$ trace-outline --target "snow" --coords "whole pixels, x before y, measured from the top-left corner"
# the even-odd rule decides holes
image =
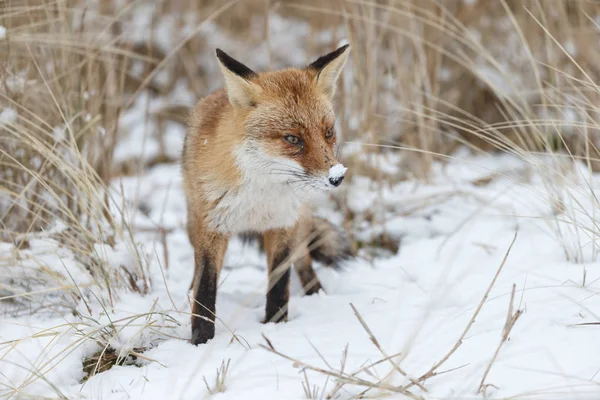
[[[577,48],[575,44],[571,41],[567,41],[564,45],[564,48],[567,53],[572,57],[576,57],[577,55]]]
[[[450,80],[452,76],[452,73],[450,69],[446,67],[444,67],[440,69],[439,73],[439,77],[442,81],[446,82]]]
[[[150,160],[162,154],[174,159],[181,155],[185,133],[185,128],[180,124],[168,121],[160,125],[156,116],[164,107],[178,105],[193,106],[195,98],[188,88],[180,81],[176,83],[174,92],[170,96],[160,97],[151,96],[147,93],[142,93],[136,100],[131,108],[124,112],[120,120],[120,139],[115,149],[114,158],[115,163],[121,163],[136,159]],[[159,139],[159,132],[162,136],[162,143]]]
[[[9,393],[7,387],[23,386],[20,393],[34,396],[48,395],[50,382],[67,398],[140,399],[195,399],[208,394],[203,376],[211,385],[221,361],[231,360],[222,399],[304,398],[302,386],[304,375],[291,362],[261,348],[265,335],[277,351],[308,364],[328,368],[317,352],[334,368],[339,367],[344,349],[348,344],[347,372],[382,358],[349,306],[353,303],[388,354],[403,353],[396,361],[412,376],[419,377],[453,347],[483,296],[516,233],[516,242],[496,283],[462,345],[440,370],[448,371],[425,382],[429,394],[412,389],[426,398],[474,398],[485,369],[499,344],[514,283],[516,288],[514,309],[523,310],[486,379],[488,398],[538,396],[546,398],[588,398],[598,395],[596,373],[600,366],[596,356],[600,350],[597,326],[577,324],[598,322],[600,272],[596,246],[573,231],[563,230],[563,239],[573,240],[573,245],[595,250],[579,263],[569,261],[547,222],[551,211],[541,177],[526,178],[527,164],[512,157],[463,156],[445,167],[437,165],[431,183],[413,189],[415,182],[406,181],[377,193],[377,183],[358,175],[344,186],[354,213],[382,210],[385,224],[354,228],[367,239],[383,230],[402,240],[398,253],[368,261],[363,255],[339,271],[319,266],[317,272],[327,293],[302,297],[298,279],[292,274],[290,321],[284,324],[260,324],[264,309],[267,259],[257,249],[233,239],[226,255],[217,302],[218,322],[214,339],[196,348],[188,342],[190,330],[187,292],[192,275],[193,253],[185,231],[185,204],[179,168],[175,165],[156,166],[140,177],[122,177],[114,182],[114,190],[123,191],[137,244],[145,259],[152,286],[147,296],[125,292],[110,310],[91,302],[91,313],[82,304],[76,308],[86,319],[70,315],[54,317],[5,313],[0,322],[0,350],[4,356],[0,364],[1,393]],[[106,340],[119,351],[140,347],[150,347],[137,365],[117,366],[82,383],[82,359],[100,349],[93,341],[80,339],[112,324],[117,328]],[[76,267],[64,248],[56,253],[51,240],[32,242],[29,251],[3,248],[2,253],[27,257],[60,273],[68,271],[79,285],[90,285],[89,276]],[[106,245],[95,246],[99,256],[116,266],[133,262],[120,243],[114,249]],[[329,393],[334,387],[334,381],[308,370],[308,381]],[[338,394],[345,400],[363,389],[347,385]],[[372,369],[381,378],[391,370],[389,364],[382,364]],[[487,185],[473,184],[491,173],[500,174]],[[323,214],[335,216],[331,203],[320,206]],[[393,374],[389,384],[407,383],[405,379]],[[156,226],[167,232],[164,246]],[[591,187],[597,187],[600,177],[592,176]],[[31,374],[31,369],[44,374],[45,380]],[[142,201],[148,213],[137,212]],[[363,379],[375,379],[363,372]]]
[[[0,25],[0,40],[2,40],[6,38],[6,34],[7,30],[5,27]]]
[[[0,113],[0,127],[7,124],[13,123],[16,121],[17,117],[17,113],[14,109],[10,108],[4,108]]]
[[[328,177],[331,179],[338,179],[344,176],[347,169],[343,164],[339,163],[330,168]]]
[[[589,173],[584,165],[560,165],[555,158],[533,157],[524,161],[508,155],[474,156],[464,149],[451,156],[448,164],[435,163],[429,181],[404,180],[393,184],[361,175],[358,167],[335,193],[354,217],[350,227],[356,241],[364,246],[356,258],[337,271],[317,264],[317,273],[326,292],[303,297],[298,277],[292,273],[289,323],[262,325],[267,279],[266,256],[237,238],[231,239],[219,281],[216,338],[198,347],[190,345],[189,290],[195,257],[186,232],[186,205],[179,163],[159,164],[139,176],[122,176],[111,182],[111,208],[116,220],[133,238],[116,238],[117,243],[93,243],[94,262],[76,257],[69,247],[51,236],[66,229],[64,225],[29,239],[27,249],[0,241],[0,398],[19,392],[19,398],[196,399],[210,396],[203,377],[211,387],[221,362],[231,360],[224,392],[214,396],[220,399],[304,399],[304,375],[301,365],[264,350],[265,336],[278,352],[321,369],[352,372],[383,358],[349,305],[354,305],[387,354],[402,354],[394,359],[410,376],[420,377],[453,348],[481,302],[516,233],[516,241],[499,276],[460,347],[424,385],[428,391],[409,389],[424,398],[484,398],[477,388],[500,342],[515,284],[514,311],[523,310],[487,374],[485,395],[489,398],[599,398],[600,303],[600,267],[596,208],[600,176]],[[266,69],[271,49],[273,67],[309,62],[305,37],[328,45],[334,36],[329,30],[314,36],[308,23],[296,21],[293,30],[286,19],[273,13],[269,20],[271,45],[242,43],[227,35],[213,21],[202,24],[201,33],[206,43],[196,61],[206,69],[208,90],[222,84],[212,49],[220,45],[231,53],[252,56],[242,60],[254,69]],[[121,116],[115,162],[126,162],[134,158],[149,160],[163,154],[174,160],[180,156],[185,129],[174,121],[160,125],[154,115],[164,106],[193,104],[196,97],[182,80],[168,97],[154,97],[146,92]],[[85,381],[82,362],[107,343],[124,355],[132,349],[147,348],[135,365],[116,366]],[[368,147],[353,141],[342,148],[342,156],[352,156],[388,176],[403,176],[402,152],[368,153]],[[512,97],[523,84],[511,65],[491,66],[481,61],[473,71],[501,97]],[[161,20],[154,29],[158,49],[167,53],[200,23],[187,14],[182,28],[174,18]],[[154,7],[141,6],[121,35],[134,43],[145,44],[153,25]],[[357,376],[372,383],[387,377],[388,386],[408,383],[389,363],[382,363]],[[113,287],[111,293],[91,275],[98,265],[111,273],[105,279],[133,282],[142,294]],[[341,227],[346,217],[326,195],[315,210]],[[308,382],[328,394],[334,390],[336,379],[305,370]],[[568,107],[554,116],[569,135],[581,117]],[[517,35],[507,35],[507,59],[525,60]],[[373,249],[368,245],[384,235],[399,243],[398,251]],[[346,384],[336,395],[347,400],[366,389]],[[24,75],[7,78],[7,85],[23,91],[29,83]],[[0,112],[0,125],[16,121],[17,113],[10,108]],[[340,163],[328,171],[331,178],[341,178],[347,169]],[[66,138],[65,126],[57,126],[52,135],[58,140]],[[361,126],[360,116],[352,116],[348,125],[355,130]],[[133,63],[130,72],[140,76],[144,65]],[[346,67],[344,83],[351,86],[351,69]],[[440,78],[450,80],[451,70],[442,68]],[[166,82],[167,73],[162,71],[155,79]],[[569,41],[564,50],[578,51]],[[512,22],[507,18],[499,20],[510,28]],[[377,389],[367,393],[377,398]]]

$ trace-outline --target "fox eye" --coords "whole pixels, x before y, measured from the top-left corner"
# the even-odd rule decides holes
[[[292,135],[288,135],[284,137],[284,140],[291,144],[295,145],[299,145],[302,146],[303,144],[301,139],[296,136]]]
[[[327,139],[331,139],[334,135],[335,133],[333,128],[330,128],[327,132],[325,136]]]

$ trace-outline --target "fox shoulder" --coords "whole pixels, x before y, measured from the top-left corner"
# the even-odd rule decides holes
[[[206,135],[214,134],[220,122],[224,115],[229,104],[226,92],[225,90],[221,88],[213,92],[199,101],[190,114],[188,120],[188,125],[189,129],[188,136],[194,136],[199,133]]]

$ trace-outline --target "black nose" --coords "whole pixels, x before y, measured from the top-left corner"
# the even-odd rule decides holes
[[[342,177],[333,178],[329,178],[329,181],[333,186],[338,187],[342,182],[344,178],[344,176],[340,176]]]

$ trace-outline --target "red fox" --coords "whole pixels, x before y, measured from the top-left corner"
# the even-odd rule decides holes
[[[269,281],[264,322],[286,322],[289,297],[290,267],[293,263],[307,295],[317,292],[321,287],[312,266],[311,257],[333,264],[352,253],[348,239],[328,223],[312,216],[309,208],[311,191],[332,189],[342,183],[347,169],[336,160],[334,151],[336,143],[335,118],[332,105],[337,80],[348,57],[349,46],[345,45],[304,67],[257,73],[217,48],[216,55],[226,86],[201,99],[191,114],[188,132],[185,139],[182,159],[183,179],[188,212],[187,228],[190,241],[194,249],[195,267],[192,285],[192,344],[202,344],[214,337],[217,283],[229,239],[233,235],[261,235],[268,262]],[[315,239],[321,232],[321,240]]]

